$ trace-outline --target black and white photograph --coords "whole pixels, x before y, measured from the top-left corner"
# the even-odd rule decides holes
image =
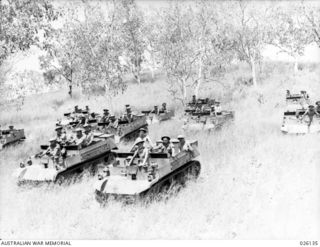
[[[241,240],[255,240],[264,245],[270,240],[285,240],[296,246],[320,246],[320,1],[306,0],[86,0],[0,0],[0,241],[2,246],[23,246],[27,245],[50,246],[107,246],[110,240],[130,240],[127,245],[135,245],[137,240],[153,240],[144,244],[150,246],[161,240],[207,240],[218,245],[223,243],[239,246]]]

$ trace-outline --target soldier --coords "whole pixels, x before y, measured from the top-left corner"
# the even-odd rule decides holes
[[[62,126],[58,126],[55,128],[56,134],[56,140],[59,145],[61,145],[65,144],[67,140],[67,136],[66,135],[63,131],[63,127]]]
[[[211,105],[210,108],[210,115],[215,116],[216,116],[216,112],[215,105]]]
[[[85,139],[83,143],[84,146],[88,146],[92,143],[94,136],[92,132],[91,131],[91,126],[88,124],[86,124],[84,125],[85,131],[84,130]]]
[[[308,115],[309,119],[308,123],[308,127],[310,127],[313,120],[314,115],[320,116],[318,115],[320,114],[316,111],[314,106],[313,105],[309,105],[308,110],[305,110],[307,111],[303,114],[302,118],[303,120],[305,116]]]
[[[147,129],[145,128],[140,128],[139,131],[139,135],[137,139],[136,140],[134,145],[139,142],[142,141],[144,141],[144,144],[147,146],[145,147],[152,148],[153,146],[153,144],[150,137],[147,134]]]
[[[167,108],[166,103],[162,103],[162,106],[161,111],[166,112],[167,112]]]
[[[159,110],[157,104],[155,107],[154,105],[154,109],[150,112],[155,114],[158,115],[159,115]]]
[[[122,120],[124,121],[128,121],[129,123],[133,121],[133,117],[131,109],[131,107],[127,107],[126,110],[126,114],[123,115]]]
[[[166,153],[170,153],[168,154],[172,155],[173,146],[170,142],[170,137],[166,136],[162,136],[164,137],[161,137],[162,143],[160,144],[160,148],[161,152]]]
[[[14,127],[15,126],[11,125],[9,127],[9,132],[12,133],[14,132]]]
[[[320,115],[320,101],[318,101],[314,104],[316,104],[316,110],[315,108],[316,112],[318,112]]]
[[[292,95],[291,94],[289,90],[286,90],[286,98],[288,98]]]
[[[108,109],[104,109],[103,112],[104,112],[102,118],[101,117],[101,122],[105,123],[109,121],[110,115],[109,110]]]
[[[215,110],[216,114],[220,114],[222,111],[220,104],[220,102],[216,102]]]
[[[179,135],[177,138],[179,141],[179,149],[180,153],[182,151],[193,151],[193,149],[189,143],[185,141],[185,137],[183,135]]]
[[[78,105],[75,105],[74,108],[74,113],[80,113],[81,111],[78,107]]]
[[[77,128],[76,131],[76,135],[73,141],[73,143],[80,147],[81,148],[84,143],[85,139],[85,135],[83,135],[82,130],[81,128]]]
[[[52,158],[55,163],[59,163],[59,159],[61,155],[61,150],[59,145],[56,140],[56,138],[52,138],[48,141],[50,142],[49,146],[46,151],[45,151],[39,156],[42,157],[46,155]]]
[[[141,159],[145,159],[148,155],[149,154],[148,147],[147,149],[144,145],[144,141],[143,140],[139,140],[141,141],[136,142],[134,146],[131,151],[136,153],[135,154],[134,156],[139,158]]]
[[[193,95],[192,98],[192,104],[196,104],[197,100],[196,102],[196,95]]]
[[[86,110],[89,114],[90,110],[88,105],[87,104],[85,107],[85,112]]]

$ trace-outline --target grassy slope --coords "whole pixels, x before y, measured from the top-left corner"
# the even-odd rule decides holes
[[[198,133],[187,133],[187,137],[199,140],[201,159],[203,169],[200,178],[197,182],[190,181],[188,186],[177,195],[166,202],[162,201],[146,207],[142,205],[123,207],[116,202],[111,202],[106,208],[102,208],[95,202],[92,188],[95,178],[88,178],[81,183],[61,187],[47,186],[32,189],[18,188],[10,175],[20,160],[36,150],[38,145],[46,141],[53,132],[54,121],[65,111],[76,103],[81,106],[87,103],[92,109],[99,110],[107,106],[106,100],[99,96],[88,100],[78,97],[71,100],[61,92],[41,95],[27,100],[22,112],[16,112],[11,109],[1,110],[1,124],[13,123],[18,127],[24,127],[28,138],[24,144],[1,151],[0,162],[0,234],[3,238],[84,239],[149,239],[168,238],[251,239],[283,238],[288,239],[316,239],[320,237],[319,216],[320,160],[319,135],[299,136],[288,136],[280,134],[281,114],[285,104],[283,100],[285,88],[308,89],[315,100],[320,91],[319,78],[319,70],[304,70],[295,79],[288,70],[276,65],[265,69],[261,91],[264,95],[265,104],[257,104],[255,91],[249,90],[243,91],[234,90],[232,95],[215,92],[216,95],[224,95],[233,101],[225,102],[236,111],[235,123],[214,134]],[[164,101],[170,102],[162,80],[152,84],[132,85],[127,92],[114,100],[114,111],[120,111],[126,102],[138,107],[146,108]],[[178,118],[173,121],[151,126],[150,133],[153,138],[158,138],[163,134],[176,135],[181,133],[181,122]],[[231,81],[243,72],[241,68],[229,74],[225,80]]]

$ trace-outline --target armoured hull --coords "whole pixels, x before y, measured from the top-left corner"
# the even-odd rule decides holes
[[[86,147],[80,149],[78,146],[66,146],[66,153],[65,157],[61,157],[58,162],[47,156],[40,157],[39,155],[32,156],[25,164],[21,163],[19,168],[15,171],[14,175],[17,179],[19,184],[28,183],[55,182],[59,181],[60,182],[73,175],[79,175],[86,169],[90,168],[92,172],[94,172],[98,164],[112,157],[111,150],[116,148],[113,138],[110,136],[103,135],[95,140],[94,143]]]
[[[147,117],[147,123],[149,124],[153,124],[172,119],[174,117],[175,113],[174,111],[169,111],[165,112],[160,112],[159,114],[149,113]]]
[[[142,115],[135,115],[134,118],[132,122],[123,121],[119,121],[117,125],[118,126],[110,126],[103,129],[104,132],[107,133],[114,134],[116,143],[118,143],[127,139],[131,139],[135,137],[139,131],[140,128],[145,127],[148,125],[146,116]]]
[[[228,111],[222,111],[220,115],[215,116],[205,115],[192,115],[187,118],[182,128],[187,131],[193,131],[208,130],[208,131],[221,129],[224,125],[228,123],[234,119],[234,112]]]
[[[166,153],[149,153],[148,165],[141,164],[141,166],[137,165],[126,165],[124,157],[134,157],[134,153],[116,153],[117,160],[109,167],[111,175],[97,181],[95,185],[95,193],[97,201],[102,203],[107,201],[110,199],[124,199],[125,202],[131,202],[138,199],[154,197],[167,190],[176,183],[183,185],[188,178],[192,177],[197,178],[201,170],[200,162],[193,159],[200,154],[196,151],[197,142],[192,142],[193,151],[182,151],[173,157]]]
[[[301,134],[316,133],[320,133],[320,118],[318,117],[314,117],[312,122],[310,126],[308,126],[308,117],[304,118],[306,119],[301,120],[294,116],[284,116],[283,123],[281,127],[281,131],[286,134]]]
[[[1,131],[0,140],[0,150],[4,148],[5,147],[17,142],[25,140],[25,136],[24,131],[23,129],[15,129],[11,130],[3,130]]]

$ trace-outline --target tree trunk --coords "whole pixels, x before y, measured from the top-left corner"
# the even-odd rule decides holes
[[[202,59],[200,59],[200,61],[198,71],[198,78],[196,86],[195,91],[196,98],[198,98],[199,92],[202,82],[202,76],[203,66]]]
[[[252,81],[255,88],[257,88],[257,84],[256,73],[256,65],[253,57],[251,55],[250,59],[251,73],[252,77]]]
[[[186,83],[185,79],[182,79],[182,96],[183,104],[184,106],[187,98],[187,92]]]
[[[298,57],[296,57],[298,56],[294,57],[294,74],[296,75],[298,72]]]

